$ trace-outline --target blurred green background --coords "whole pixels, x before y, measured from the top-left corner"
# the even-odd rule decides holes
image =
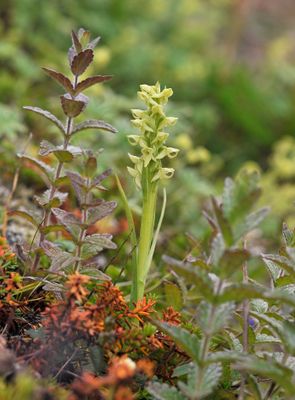
[[[86,112],[86,117],[103,119],[117,127],[119,134],[115,136],[89,131],[76,139],[93,148],[106,148],[101,160],[102,167],[110,166],[122,176],[135,210],[138,199],[130,179],[125,180],[129,146],[125,137],[131,130],[129,108],[141,107],[135,95],[140,83],[152,84],[158,81],[174,90],[168,114],[180,118],[171,135],[170,145],[181,148],[181,155],[172,165],[176,170],[175,178],[168,185],[169,196],[163,245],[172,237],[188,231],[201,238],[206,235],[207,227],[201,216],[201,209],[205,206],[208,195],[219,192],[225,175],[235,176],[241,167],[261,169],[264,194],[261,202],[272,206],[271,216],[263,228],[268,239],[275,241],[283,219],[294,225],[295,175],[295,56],[294,25],[295,5],[293,0],[82,0],[1,0],[0,7],[0,164],[2,184],[8,187],[16,164],[15,152],[19,150],[31,130],[35,138],[29,151],[37,153],[39,139],[51,137],[52,141],[59,141],[56,130],[45,120],[22,110],[23,105],[38,106],[49,110],[61,117],[58,98],[61,89],[41,71],[40,66],[47,66],[67,73],[66,52],[70,45],[70,32],[81,27],[90,30],[93,36],[101,36],[102,40],[97,48],[92,73],[114,75],[113,81],[93,88],[88,93],[91,100]],[[18,197],[25,187],[39,188],[40,183],[31,171],[24,171]]]

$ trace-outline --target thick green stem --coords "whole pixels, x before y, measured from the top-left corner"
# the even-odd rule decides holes
[[[157,199],[157,183],[150,183],[150,171],[147,169],[144,174],[143,201],[142,215],[140,232],[136,270],[133,277],[131,300],[135,302],[143,297],[146,279],[150,267],[151,261],[149,256],[154,232],[155,218]]]

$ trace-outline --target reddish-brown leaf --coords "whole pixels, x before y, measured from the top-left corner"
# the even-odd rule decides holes
[[[117,133],[117,130],[111,125],[101,120],[85,120],[79,124],[75,125],[72,131],[72,133],[74,133],[87,129],[100,129],[108,131],[113,133]]]
[[[76,51],[76,53],[78,53],[82,51],[82,47],[80,42],[75,32],[73,30],[71,34],[72,36],[72,40],[73,46]]]
[[[65,76],[63,74],[56,71],[55,70],[43,67],[42,66],[43,71],[52,78],[58,83],[62,86],[63,86],[66,91],[72,95],[74,95],[74,90],[71,81]]]
[[[81,94],[76,97],[75,98],[75,99],[71,98],[71,96],[67,94],[60,96],[61,102],[62,107],[64,112],[68,117],[72,117],[72,118],[77,116],[83,111],[86,106],[88,102],[88,98],[85,96]]]
[[[77,94],[86,89],[94,85],[95,84],[110,80],[113,77],[110,75],[96,75],[98,76],[93,76],[86,79],[80,82],[75,89],[75,94]]]
[[[76,76],[83,74],[83,73],[91,63],[93,59],[93,52],[91,49],[87,49],[84,51],[82,51],[75,55],[71,64],[71,69],[73,74]]]

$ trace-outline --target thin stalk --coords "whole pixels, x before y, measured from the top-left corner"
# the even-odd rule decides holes
[[[157,198],[157,183],[152,183],[150,178],[151,174],[148,167],[143,174],[143,204],[138,251],[136,274],[133,278],[133,288],[131,301],[135,302],[142,298],[144,294],[144,289],[147,275],[150,265],[149,256],[153,238],[154,231],[155,217]]]
[[[115,175],[116,181],[121,197],[128,222],[129,234],[132,246],[133,251],[131,257],[131,270],[129,275],[136,283],[137,279],[136,277],[137,273],[137,238],[134,221],[131,208],[129,207],[128,200],[120,181],[118,175]],[[130,298],[132,304],[132,300],[136,297],[134,292],[136,288],[136,285],[132,285]]]
[[[76,252],[75,257],[78,259],[75,263],[74,270],[77,271],[79,270],[80,260],[81,253],[83,245],[83,241],[85,237],[87,229],[87,228],[82,227],[80,232],[78,244],[76,248]],[[82,217],[81,221],[83,226],[86,224],[87,220],[87,205],[89,196],[89,192],[87,191],[85,195],[85,206],[82,211]],[[90,183],[90,179],[88,177],[87,182],[87,190],[89,190]]]

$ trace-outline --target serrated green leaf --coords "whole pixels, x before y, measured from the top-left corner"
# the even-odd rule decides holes
[[[214,237],[211,244],[211,261],[212,265],[217,266],[218,266],[220,260],[223,255],[226,248],[223,238],[221,234],[222,233],[217,233]]]
[[[230,224],[229,223],[223,213],[222,207],[219,205],[214,197],[212,197],[212,202],[214,213],[216,220],[219,232],[220,232],[227,246],[231,246],[233,243],[233,236]]]
[[[235,303],[226,303],[216,307],[216,310],[212,317],[212,308],[213,306],[205,301],[202,301],[198,307],[197,316],[198,316],[197,321],[200,326],[202,330],[208,334],[213,335],[219,331],[223,327],[227,324],[233,313],[235,309]]]
[[[191,264],[180,261],[168,256],[163,256],[163,260],[173,267],[173,268],[179,275],[184,277],[189,282],[194,285],[200,294],[209,301],[214,299],[214,286],[212,281],[208,275],[208,273],[203,271],[199,267],[191,265]]]
[[[197,361],[199,357],[200,342],[196,335],[191,333],[185,329],[179,326],[171,325],[167,323],[159,321],[153,321],[154,324],[162,331],[173,339],[178,346],[194,360]]]
[[[262,256],[263,260],[269,268],[268,262],[269,263],[270,262],[277,267],[277,268],[282,269],[289,273],[292,277],[295,277],[295,264],[285,256],[269,254],[263,254]]]
[[[244,236],[244,235],[248,233],[258,226],[265,218],[269,212],[269,207],[264,207],[257,211],[252,213],[247,216],[246,217],[244,221],[237,225],[234,229],[234,236],[235,240],[237,240]]]
[[[187,384],[180,381],[179,380],[178,385],[182,393],[188,397],[189,399],[194,398],[201,399],[207,396],[212,393],[214,389],[217,385],[221,377],[222,373],[222,367],[220,363],[211,364],[206,367],[202,369],[196,365],[192,369],[188,375]]]
[[[233,273],[237,271],[241,271],[243,264],[251,257],[248,251],[244,249],[226,249],[219,260],[218,265],[214,268],[214,272],[221,278],[230,278]]]
[[[183,395],[174,387],[164,383],[155,382],[151,382],[147,387],[147,391],[157,400],[183,400]]]
[[[243,358],[242,362],[240,362],[235,366],[239,370],[269,378],[275,381],[279,385],[283,387],[286,391],[288,395],[293,395],[295,391],[295,386],[293,382],[293,371],[287,367],[277,362],[273,359],[269,358],[266,360],[260,359],[257,357],[247,356]]]

